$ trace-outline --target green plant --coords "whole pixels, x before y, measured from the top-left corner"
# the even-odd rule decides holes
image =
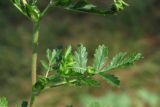
[[[159,92],[151,92],[147,90],[143,89],[139,89],[137,90],[132,91],[132,93],[133,95],[128,94],[131,92],[120,92],[116,93],[112,91],[108,91],[101,96],[97,98],[93,96],[89,95],[84,95],[80,97],[82,98],[80,98],[83,105],[83,107],[145,107],[147,104],[147,107],[158,107],[159,103],[159,98],[157,93]]]
[[[2,97],[1,99],[0,97],[0,107],[8,107],[8,102],[6,98]]]
[[[126,57],[126,53],[120,53],[115,56],[111,61],[107,67],[106,60],[108,56],[108,49],[105,45],[100,45],[96,50],[94,56],[94,60],[93,65],[88,66],[87,63],[87,56],[88,54],[85,47],[82,44],[78,45],[77,50],[73,54],[71,45],[68,46],[65,50],[59,49],[55,49],[52,51],[48,49],[47,52],[47,61],[42,60],[41,62],[46,72],[46,74],[41,76],[37,78],[37,65],[38,49],[38,45],[39,33],[40,23],[42,19],[50,8],[53,7],[59,7],[68,10],[79,12],[91,13],[104,16],[108,15],[112,15],[116,14],[124,9],[124,8],[129,5],[122,0],[114,0],[114,3],[107,9],[101,9],[99,8],[88,0],[50,0],[47,6],[41,11],[38,7],[38,0],[12,0],[12,2],[17,9],[33,23],[34,30],[33,31],[33,42],[32,51],[33,49],[32,58],[32,92],[29,107],[34,107],[35,98],[40,94],[40,92],[46,89],[63,85],[82,85],[99,86],[99,82],[98,82],[93,78],[96,74],[100,76],[113,85],[117,86],[121,83],[120,82],[117,77],[109,73],[109,71],[120,67],[127,66],[142,58],[142,55],[139,53],[132,54]],[[23,107],[27,107],[27,103],[23,103],[22,105]]]

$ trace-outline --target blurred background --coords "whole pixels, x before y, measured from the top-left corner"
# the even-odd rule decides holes
[[[93,58],[93,53],[96,47],[100,44],[104,44],[108,46],[110,50],[110,58],[118,52],[125,51],[130,53],[135,52],[141,52],[144,56],[144,58],[133,66],[125,69],[120,69],[113,72],[121,79],[121,85],[119,88],[110,86],[100,79],[102,86],[98,88],[88,87],[60,87],[43,92],[37,99],[37,107],[64,107],[67,105],[73,105],[73,107],[149,107],[160,107],[160,0],[128,0],[127,2],[131,5],[126,10],[114,16],[103,17],[90,14],[74,13],[62,9],[52,8],[43,20],[41,24],[40,34],[39,59],[44,59],[45,55],[45,50],[48,48],[52,49],[60,45],[64,45],[71,44],[75,46],[79,43],[83,43],[88,49],[90,57],[88,58]],[[0,96],[6,96],[10,103],[10,107],[14,106],[18,103],[29,98],[31,90],[30,71],[32,38],[32,25],[8,0],[0,0]],[[42,9],[48,1],[42,0],[40,6]],[[43,70],[39,62],[38,69],[39,74],[43,73]],[[96,2],[100,5],[107,2],[104,0],[97,0]]]

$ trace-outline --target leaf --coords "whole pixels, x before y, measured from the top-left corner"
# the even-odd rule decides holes
[[[31,19],[31,20],[36,22],[39,21],[40,15],[40,11],[35,4],[33,5],[32,3],[31,5],[29,1],[29,3],[25,0],[12,0],[13,5],[24,15],[28,18]]]
[[[95,87],[99,87],[100,85],[101,84],[97,81],[91,78],[87,78],[82,80],[84,84]]]
[[[56,53],[55,59],[57,59],[55,60],[59,62],[62,58],[62,49],[55,49]]]
[[[125,7],[130,6],[122,0],[114,0],[114,3],[116,4],[112,5],[113,7],[111,8],[115,10],[113,11],[118,11],[116,12],[124,10]]]
[[[87,64],[87,56],[88,52],[87,54],[86,49],[82,44],[80,44],[77,49],[77,50],[74,55],[75,65],[74,63],[74,68],[75,72],[78,72],[82,74],[85,72],[87,67],[86,68]]]
[[[48,60],[50,65],[53,65],[56,61],[57,51],[55,49],[52,51],[49,49],[47,49],[46,54],[48,55],[46,56]]]
[[[72,68],[75,63],[73,56],[72,49],[71,45],[69,45],[66,49],[63,55],[62,56],[61,54],[62,58],[59,63],[59,70],[58,71],[60,72],[57,72],[61,74],[59,75],[67,76],[65,75],[70,75],[71,71],[72,73]]]
[[[114,76],[115,75],[109,74],[99,73],[100,76],[110,84],[114,86],[119,86],[120,84],[120,79],[119,81],[118,77]]]
[[[50,65],[52,65],[56,63],[56,57],[57,53],[56,50],[53,50],[52,52],[52,56],[50,60],[49,61]]]
[[[76,0],[78,1],[70,0],[55,0],[57,1],[53,4],[56,6],[59,6],[64,8],[65,9],[75,11],[90,13],[101,15],[105,15],[104,16],[109,14],[113,14],[119,11],[115,10],[117,11],[113,11],[112,7],[108,9],[100,9],[95,5],[91,3],[87,0]],[[115,0],[114,2],[114,6],[117,6],[117,4],[124,4],[122,5],[124,10],[125,6],[126,8],[125,2],[121,0]]]
[[[99,72],[104,65],[106,61],[106,59],[108,55],[108,47],[107,49],[104,45],[100,45],[98,48],[97,50],[96,48],[96,51],[94,55],[94,62],[93,66],[97,73],[98,72]]]
[[[71,53],[72,49],[71,45],[69,45],[66,50],[64,56],[65,60]]]
[[[47,55],[46,56],[49,62],[50,58],[51,60],[52,55],[52,51],[49,49],[47,49],[46,52]]]
[[[16,8],[23,14],[25,14],[23,11],[22,6],[20,0],[11,0],[11,1]]]
[[[37,22],[38,21],[40,16],[40,12],[38,8],[35,6],[31,6],[28,4],[25,5],[26,11],[25,12],[27,13],[28,17],[30,17],[33,21]]]
[[[48,62],[47,62],[43,60],[40,61],[43,67],[46,71],[52,71],[53,69],[51,68],[55,66],[53,65],[56,64],[56,61],[59,54],[58,50],[55,50],[55,48],[52,52],[50,49],[47,49],[46,54],[48,55],[46,55]]]
[[[5,97],[1,97],[0,100],[0,107],[8,107],[8,102],[6,98]]]
[[[46,62],[42,60],[40,61],[44,69],[47,70],[49,69],[49,64]]]
[[[128,56],[127,55],[126,57],[127,53],[122,53],[122,52],[118,54],[114,57],[113,58],[110,64],[102,70],[102,72],[106,72],[113,69],[127,66],[132,65],[134,62],[139,60],[143,58],[141,53],[135,53]]]

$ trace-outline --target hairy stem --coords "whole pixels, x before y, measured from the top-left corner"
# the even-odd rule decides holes
[[[32,86],[36,83],[37,71],[37,62],[38,50],[38,46],[39,32],[39,22],[35,22],[34,25],[33,35],[33,39],[32,54],[32,70],[31,74],[32,82]],[[35,97],[31,96],[30,107],[35,107],[34,104]]]

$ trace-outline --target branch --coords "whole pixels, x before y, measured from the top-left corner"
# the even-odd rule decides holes
[[[59,82],[45,88],[46,89],[47,89],[60,86],[70,83],[73,83],[77,81],[77,79],[74,79],[72,80]]]
[[[41,14],[41,18],[40,19],[46,14],[49,9],[53,4],[53,1],[51,0],[50,1],[42,12]]]

